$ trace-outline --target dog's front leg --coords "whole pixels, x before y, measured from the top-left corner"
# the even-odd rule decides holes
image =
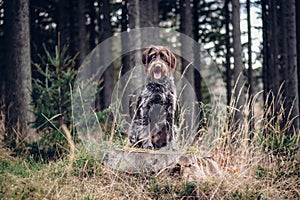
[[[174,112],[173,107],[172,105],[168,105],[170,106],[166,107],[167,116],[166,117],[166,125],[168,132],[167,139],[167,143],[170,144],[174,137],[173,129],[174,119]]]
[[[176,95],[173,95],[176,93],[172,93],[168,96],[167,101],[166,112],[167,113],[166,118],[167,136],[167,146],[173,146],[170,148],[175,148],[176,137],[175,122],[175,118],[176,100]]]
[[[139,97],[137,104],[137,108],[130,131],[130,143],[135,146],[144,148],[148,148],[152,149],[153,147],[152,142],[151,144],[150,124],[150,120],[149,115],[150,105],[146,98]]]

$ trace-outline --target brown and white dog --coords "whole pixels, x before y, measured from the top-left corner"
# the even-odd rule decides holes
[[[144,65],[144,69],[147,77],[145,86],[138,98],[136,111],[129,132],[129,137],[130,143],[134,146],[153,149],[153,148],[157,149],[170,144],[174,136],[174,117],[176,102],[176,90],[173,76],[176,66],[176,57],[168,48],[161,46],[151,46],[143,52],[142,61]],[[166,113],[166,117],[163,128],[155,135],[151,136],[149,110],[155,105],[163,106]]]

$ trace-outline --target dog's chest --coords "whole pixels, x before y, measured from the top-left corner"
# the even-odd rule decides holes
[[[148,99],[150,104],[160,104],[162,105],[170,103],[175,96],[175,92],[174,83],[172,84],[173,83],[160,84],[151,82],[147,84],[143,92],[142,91],[142,96],[144,96]]]

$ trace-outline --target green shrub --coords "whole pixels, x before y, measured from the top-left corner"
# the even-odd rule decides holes
[[[40,63],[35,63],[34,65],[38,74],[38,78],[33,79],[32,92],[31,94],[32,98],[33,112],[35,116],[35,120],[32,126],[42,133],[42,136],[38,143],[33,144],[32,149],[32,154],[38,154],[41,156],[54,157],[57,153],[61,153],[65,150],[67,143],[66,137],[63,132],[58,129],[64,124],[72,131],[72,114],[71,101],[72,85],[78,72],[75,68],[75,61],[78,54],[72,57],[67,54],[68,48],[66,45],[61,49],[56,46],[54,55],[53,56],[44,45],[44,55],[39,55],[40,59]]]
[[[67,55],[68,46],[64,46],[61,51],[57,46],[55,49],[55,54],[52,56],[44,45],[45,54],[45,58],[41,55],[40,58],[41,64],[34,64],[41,78],[36,78],[33,80],[32,93],[32,103],[34,107],[34,111],[33,112],[36,118],[34,123],[34,127],[40,130],[47,129],[55,129],[59,128],[62,124],[66,124],[68,127],[72,124],[71,107],[71,99],[72,85],[75,79],[77,72],[75,68],[75,62],[77,55],[73,57]]]

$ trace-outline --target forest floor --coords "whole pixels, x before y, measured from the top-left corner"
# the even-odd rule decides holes
[[[237,157],[231,155],[227,157],[216,156],[215,159],[218,162],[223,173],[221,176],[209,176],[196,180],[191,181],[180,175],[172,175],[163,173],[159,174],[132,174],[115,171],[103,166],[100,161],[96,159],[81,147],[77,147],[75,153],[67,155],[62,159],[53,160],[48,162],[36,161],[30,158],[22,156],[17,156],[4,147],[0,147],[0,199],[300,199],[300,162],[293,159],[287,160],[283,160],[271,156],[257,159]],[[232,163],[240,163],[236,166]],[[227,166],[224,165],[226,160]]]

